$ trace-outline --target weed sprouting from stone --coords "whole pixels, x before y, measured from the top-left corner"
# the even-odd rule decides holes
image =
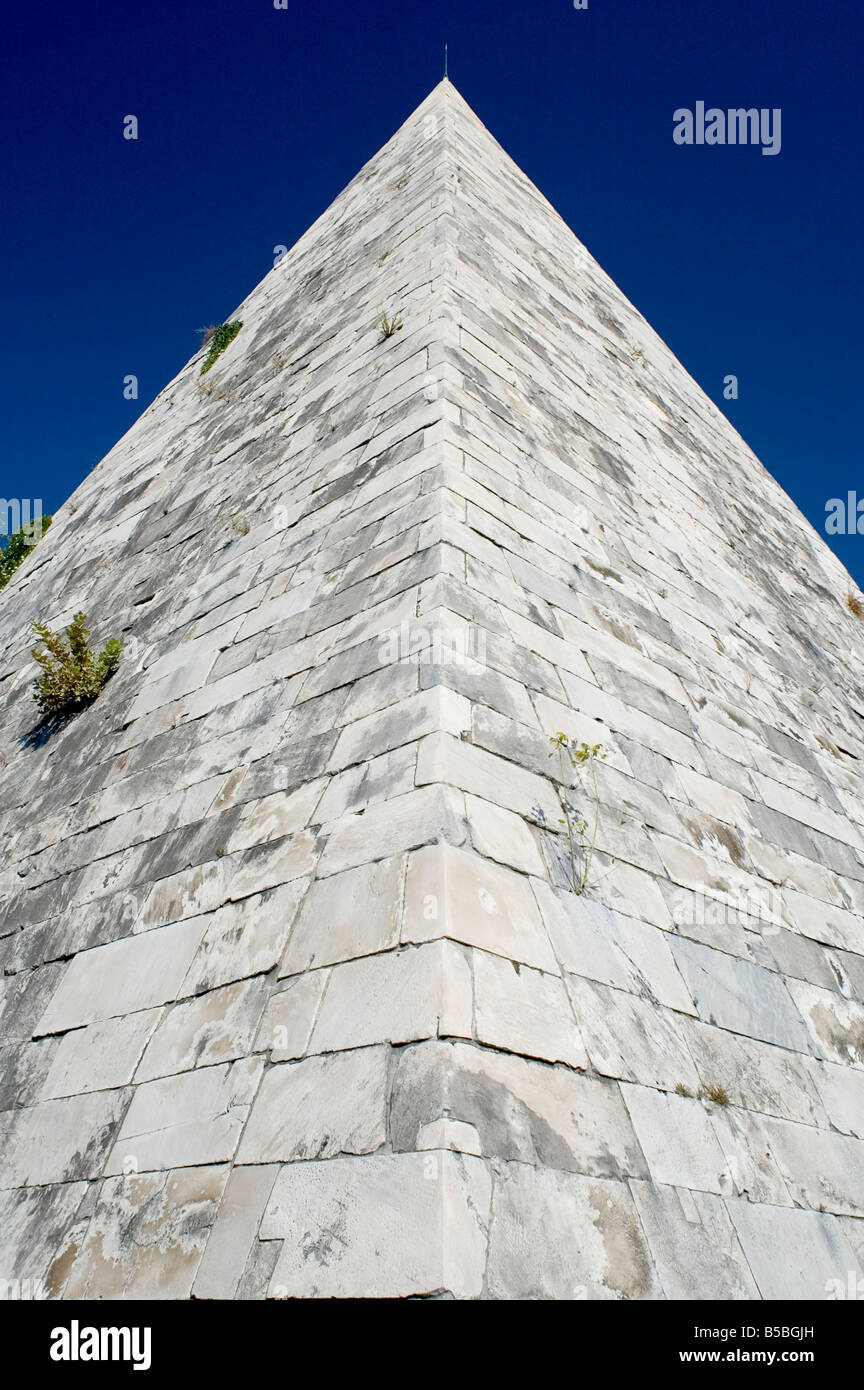
[[[710,1084],[704,1088],[702,1093],[704,1098],[719,1106],[728,1106],[731,1102],[729,1094],[725,1087],[721,1084]]]
[[[15,571],[38,542],[51,524],[52,519],[50,515],[44,515],[21,526],[11,534],[6,545],[0,552],[0,590],[8,583]]]
[[[243,326],[242,321],[235,320],[216,326],[211,326],[202,331],[204,335],[202,345],[209,348],[208,354],[201,367],[201,375],[206,373],[237,335]]]
[[[34,696],[44,721],[58,720],[77,712],[93,702],[117,667],[124,646],[116,639],[110,639],[98,655],[90,649],[86,614],[77,611],[64,632],[53,632],[43,623],[34,623],[34,628],[40,640],[32,654],[42,669],[42,675],[34,684]]]
[[[596,762],[605,758],[606,754],[601,744],[573,743],[566,734],[559,732],[549,739],[552,746],[551,757],[558,753],[564,765],[568,764],[574,769],[581,784],[588,785],[594,800],[594,816],[593,825],[589,838],[587,821],[569,801],[565,784],[570,780],[566,773],[559,788],[561,804],[564,815],[558,822],[566,827],[570,858],[572,889],[579,896],[585,889],[595,848],[599,821],[599,799],[596,781]],[[580,852],[585,857],[581,871],[576,864]]]
[[[393,317],[388,317],[385,311],[382,315],[378,325],[380,331],[382,335],[382,341],[390,338],[403,327],[402,317],[400,313],[396,313]]]

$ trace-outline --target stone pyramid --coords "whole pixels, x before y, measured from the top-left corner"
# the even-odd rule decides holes
[[[864,1276],[864,755],[861,621],[846,607],[850,578],[737,434],[447,82],[441,84],[236,311],[244,327],[205,377],[197,354],[76,492],[0,599],[2,915],[0,1278],[59,1299],[368,1296],[536,1299],[824,1298]],[[122,664],[95,703],[47,740],[34,736],[32,621],[58,626],[85,611],[97,642],[122,637]],[[551,738],[601,749],[578,768]]]

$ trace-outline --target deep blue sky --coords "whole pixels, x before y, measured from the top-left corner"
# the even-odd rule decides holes
[[[268,0],[18,2],[6,15],[0,109],[2,127],[2,381],[5,398],[0,495],[43,498],[46,511],[58,506],[197,348],[197,327],[223,320],[270,268],[275,244],[292,244],[441,78],[443,42],[450,44],[450,75],[470,104],[680,358],[823,535],[826,499],[864,488],[860,440],[862,349],[862,136],[860,64],[864,23],[859,0],[590,0],[587,12],[567,0],[291,0],[283,11]],[[754,148],[680,148],[672,140],[672,112],[702,100],[719,107],[782,107],[783,151],[772,159]],[[864,586],[864,535],[830,541]],[[740,400],[722,401],[723,377],[739,376]],[[139,117],[138,142],[122,139],[123,116]],[[123,400],[123,377],[139,376],[139,401]]]

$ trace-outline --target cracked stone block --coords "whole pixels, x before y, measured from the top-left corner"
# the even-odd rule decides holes
[[[384,803],[371,806],[363,815],[348,815],[328,827],[329,837],[317,869],[318,875],[323,877],[383,857],[382,848],[391,854],[441,841],[458,845],[466,839],[458,796],[449,788],[432,786],[422,788]]]
[[[555,973],[558,967],[527,879],[469,852],[445,845],[428,847],[410,856],[405,891],[405,906],[401,940],[417,942],[446,937]]]
[[[112,1090],[44,1101],[34,1106],[0,1113],[0,1135],[4,1157],[0,1180],[3,1187],[51,1184],[95,1178],[101,1174],[106,1157],[128,1103],[129,1090]],[[51,1134],[51,1144],[45,1142],[46,1132]]]
[[[670,943],[677,963],[688,985],[702,1019],[709,1023],[796,1051],[808,1053],[813,1050],[804,1022],[790,994],[794,981],[789,987],[775,974],[759,966],[675,935]]]
[[[148,1045],[135,1074],[136,1083],[248,1056],[267,1000],[267,990],[263,979],[256,978],[215,990],[170,1007],[165,1013]]]
[[[94,1091],[101,1091],[124,1086],[132,1081],[143,1052],[161,1017],[161,1009],[152,1009],[106,1020],[63,1034],[40,1095],[42,1100]]]
[[[505,1163],[496,1168],[487,1273],[488,1296],[507,1300],[585,1300],[657,1299],[663,1296],[633,1201],[626,1184],[521,1164]]]
[[[478,1137],[483,1155],[604,1177],[648,1176],[646,1165],[617,1086],[559,1066],[555,1067],[463,1043],[429,1042],[404,1049],[396,1062],[390,1111],[390,1130],[393,1147],[401,1151],[421,1147],[420,1136],[431,1127],[444,1121],[462,1124]]]
[[[588,1057],[567,991],[559,976],[544,973],[486,952],[474,951],[472,955],[474,983],[476,1037],[483,1043],[506,1050],[555,1062],[564,1062],[583,1071],[588,1065]]]
[[[757,1204],[742,1200],[727,1202],[727,1207],[762,1298],[769,1300],[823,1300],[828,1297],[834,1280],[840,1280],[845,1289],[851,1270],[857,1279],[864,1277],[864,1270],[845,1237],[842,1224],[829,1214],[786,1207]]]
[[[823,1104],[830,1123],[840,1132],[864,1141],[864,1070],[845,1065],[815,1061],[811,1063],[810,1075]],[[789,1114],[786,1118],[795,1119],[801,1117]]]
[[[698,1071],[699,1085],[692,1089],[720,1085],[727,1091],[733,1105],[809,1124],[827,1125],[826,1113],[814,1083],[816,1062],[795,1052],[721,1029],[697,1020],[681,1020],[682,1033]]]
[[[630,1188],[665,1295],[669,1300],[720,1300],[759,1299],[760,1295],[723,1199],[712,1194],[633,1180]]]
[[[522,818],[509,811],[479,797],[466,795],[466,813],[474,847],[480,854],[526,874],[535,875],[543,873],[542,858],[530,828]]]
[[[205,921],[206,933],[178,991],[179,996],[198,993],[269,971],[278,963],[298,907],[308,886],[308,880],[298,880],[265,893],[227,904]]]
[[[78,1248],[69,1250],[71,1269],[62,1294],[65,1299],[188,1299],[211,1226],[215,1220],[229,1171],[228,1166],[204,1166],[166,1173],[133,1174],[107,1178],[101,1185],[95,1212]]]
[[[333,966],[309,1045],[309,1052],[329,1052],[383,1042],[398,1044],[441,1034],[472,1035],[472,991],[470,965],[459,947],[449,942],[434,942],[420,948],[406,948]]]
[[[237,1167],[232,1169],[216,1219],[212,1228],[193,1285],[192,1296],[198,1299],[234,1299],[253,1248],[257,1243],[257,1233],[279,1170],[277,1163],[265,1166]]]
[[[435,733],[422,740],[418,751],[417,784],[442,783],[493,801],[498,805],[530,820],[547,825],[556,825],[560,812],[560,804],[548,781],[500,757],[444,733]]]
[[[727,1166],[726,1157],[712,1128],[709,1117],[698,1100],[664,1094],[640,1085],[622,1084],[621,1090],[639,1143],[646,1157],[651,1177],[655,1183],[684,1187],[722,1194]]]
[[[225,1162],[233,1157],[264,1067],[263,1058],[250,1058],[230,1064],[206,1067],[138,1085],[104,1170],[109,1175],[132,1171],[139,1172]]]
[[[267,1071],[247,1122],[237,1158],[239,1164],[255,1164],[325,1158],[342,1153],[372,1153],[386,1142],[387,1048],[369,1046],[355,1051],[334,1053],[272,1067]]]
[[[88,1188],[87,1182],[68,1182],[59,1184],[27,1188],[23,1191],[12,1189],[0,1193],[0,1280],[44,1280],[47,1298],[56,1294],[56,1284],[50,1276],[55,1255],[80,1208]]]
[[[798,1205],[842,1215],[864,1217],[864,1141],[853,1137],[777,1119],[765,1119],[764,1126],[769,1143],[793,1199]]]
[[[292,1164],[281,1169],[261,1226],[262,1240],[280,1239],[284,1242],[269,1285],[268,1297],[408,1297],[448,1291],[458,1298],[478,1298],[482,1291],[492,1181],[482,1160],[450,1152],[428,1151],[421,1154],[399,1154]]]
[[[45,1012],[34,1031],[35,1035],[60,1032],[105,1019],[151,1008],[175,998],[208,925],[207,917],[187,920],[79,953],[69,965]]]
[[[811,1043],[809,1050],[830,1061],[864,1068],[864,1003],[845,999],[835,993],[798,980],[790,980],[788,987],[803,1017]]]
[[[688,1051],[678,1016],[671,1011],[633,995],[569,975],[565,982],[591,1066],[603,1075],[671,1091],[681,1084],[692,1093],[699,1089],[699,1078]]]
[[[279,972],[281,976],[298,974],[305,970],[387,950],[394,946],[398,940],[404,861],[400,857],[368,864],[313,882],[292,929]]]

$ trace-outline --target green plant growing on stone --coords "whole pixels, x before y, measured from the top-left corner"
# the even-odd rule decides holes
[[[123,649],[122,642],[111,638],[97,655],[90,648],[86,614],[78,611],[63,632],[53,632],[43,623],[34,623],[34,628],[40,640],[32,654],[42,669],[42,674],[34,684],[34,696],[44,721],[59,719],[77,712],[93,702],[116,669]]]
[[[606,753],[601,744],[590,745],[571,741],[566,734],[559,732],[549,739],[553,747],[548,756],[553,757],[558,753],[564,766],[568,763],[577,774],[579,782],[590,789],[594,803],[593,825],[589,837],[587,821],[568,799],[566,785],[570,779],[566,772],[561,784],[560,797],[564,816],[559,821],[567,830],[573,892],[578,895],[582,894],[586,886],[596,843],[599,821],[599,798],[596,780],[596,761],[605,759]],[[584,860],[581,870],[578,863],[580,853]]]
[[[206,373],[237,335],[243,326],[242,321],[235,320],[216,326],[211,326],[203,331],[203,340],[202,345],[210,348],[201,368],[201,375]]]
[[[845,603],[847,608],[856,618],[861,619],[864,615],[864,602],[851,588],[846,595]]]
[[[392,317],[388,317],[385,311],[382,315],[378,325],[380,331],[382,335],[382,340],[388,339],[403,327],[403,325],[401,313],[397,313]]]
[[[40,539],[46,530],[50,527],[52,518],[49,514],[32,520],[19,527],[10,537],[6,545],[0,552],[0,591],[8,583],[14,573]]]
[[[675,1085],[675,1094],[681,1097],[686,1097],[688,1098],[692,1096],[691,1091],[682,1083],[680,1082]]]

